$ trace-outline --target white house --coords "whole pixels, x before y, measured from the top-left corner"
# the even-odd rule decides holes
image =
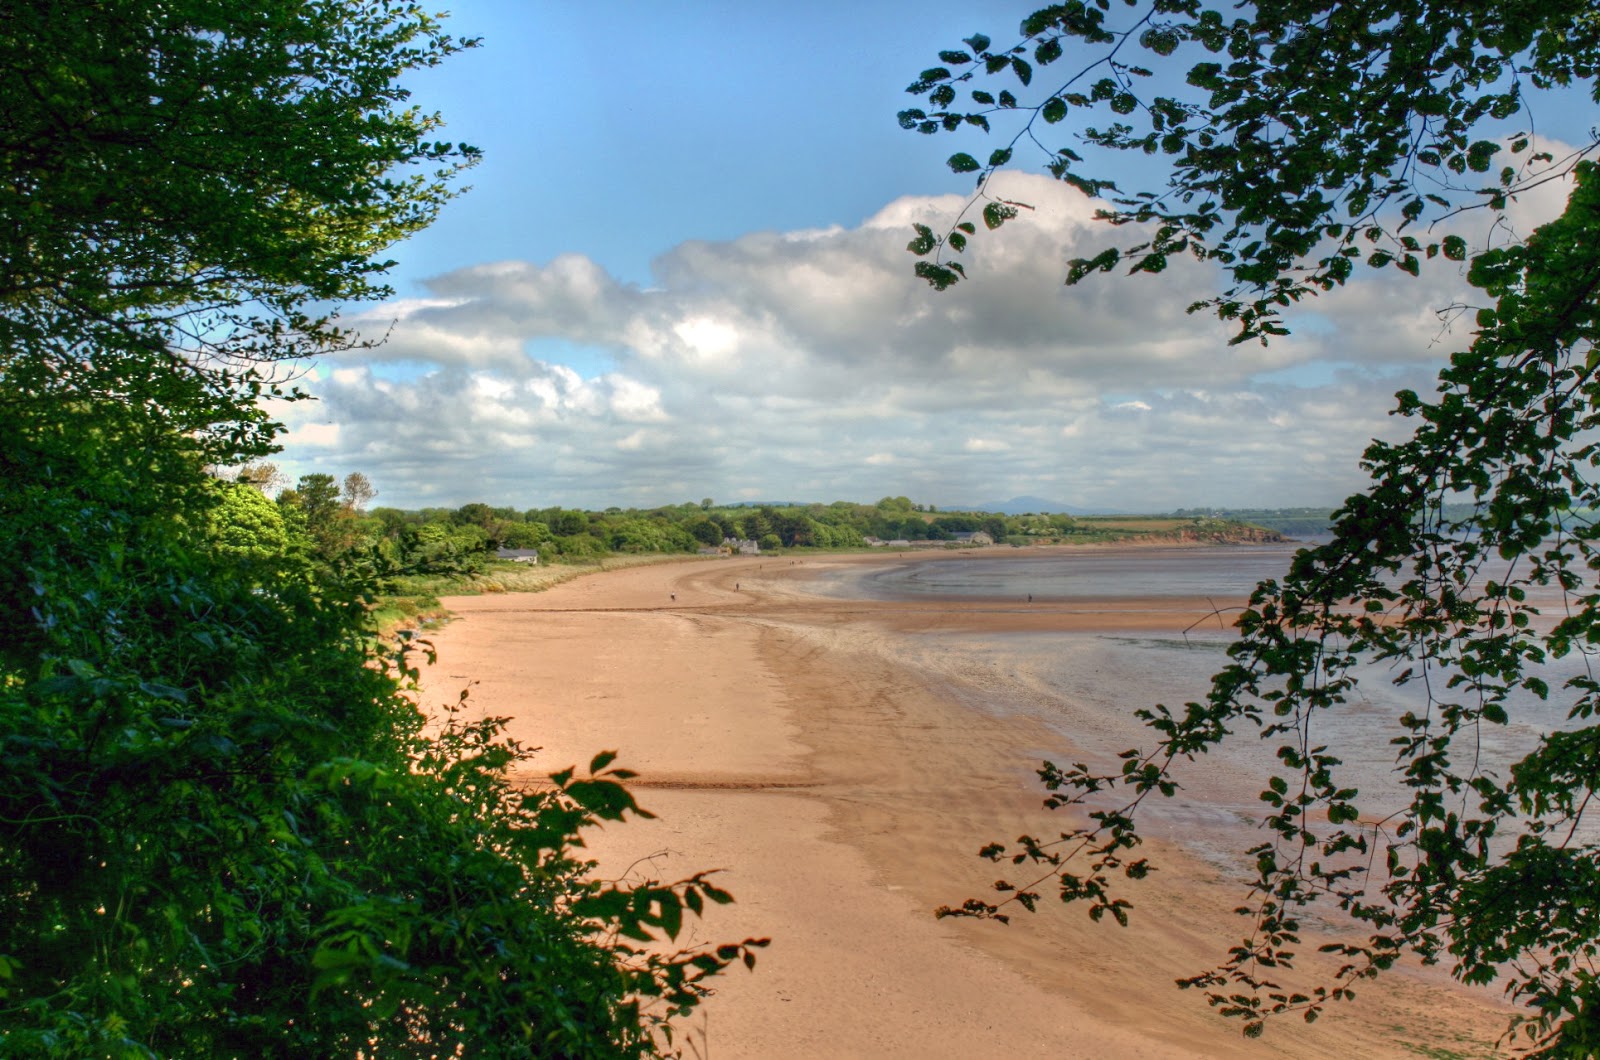
[[[496,552],[496,559],[537,565],[539,561],[539,551],[532,549],[519,549],[499,548]]]

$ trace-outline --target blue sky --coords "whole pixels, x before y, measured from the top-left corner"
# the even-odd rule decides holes
[[[482,147],[486,157],[433,227],[393,250],[395,301],[350,310],[364,333],[390,335],[379,350],[327,358],[304,384],[320,401],[277,409],[290,428],[280,463],[287,474],[365,472],[390,505],[641,506],[713,499],[874,500],[892,494],[941,505],[1036,495],[1074,506],[1146,511],[1178,507],[1331,504],[1362,484],[1356,460],[1370,437],[1398,429],[1387,413],[1396,388],[1428,389],[1442,357],[1464,338],[1444,334],[1433,310],[1465,292],[1459,274],[1440,269],[1409,285],[1382,276],[1318,301],[1293,339],[1268,347],[1228,347],[1220,324],[1182,309],[1214,289],[1215,277],[1199,267],[1063,289],[1063,261],[1112,239],[1085,198],[1021,167],[999,189],[1037,208],[977,248],[972,281],[938,295],[914,278],[905,248],[912,220],[948,221],[972,185],[943,166],[952,150],[988,151],[988,143],[902,132],[894,114],[914,101],[902,90],[938,53],[979,29],[1003,41],[1029,6],[948,2],[674,3],[466,0],[452,5],[451,30],[483,45],[411,80],[416,103],[446,116],[446,136]],[[1571,109],[1543,123],[1556,134],[1579,135],[1587,110]],[[1554,188],[1519,209],[1526,224],[1560,204]]]
[[[484,148],[486,161],[468,177],[474,191],[452,205],[436,226],[399,250],[401,287],[451,268],[504,259],[548,260],[562,253],[583,253],[623,281],[648,285],[652,258],[687,240],[730,240],[752,231],[801,229],[858,223],[898,195],[966,190],[972,181],[945,168],[950,145],[900,131],[894,114],[912,101],[902,90],[939,50],[971,32],[972,4],[951,2],[665,3],[607,0],[591,3],[478,0],[453,4],[449,24],[457,36],[481,38],[480,48],[412,79],[416,100],[446,116],[449,136]]]

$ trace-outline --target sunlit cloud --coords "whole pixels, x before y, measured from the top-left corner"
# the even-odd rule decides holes
[[[649,505],[703,497],[820,500],[906,495],[940,505],[1028,494],[1084,506],[1142,511],[1196,504],[1318,504],[1335,502],[1362,482],[1357,458],[1372,437],[1406,429],[1388,414],[1400,386],[1427,390],[1441,360],[1471,337],[1436,311],[1468,297],[1459,268],[1441,261],[1416,281],[1375,274],[1295,308],[1296,334],[1268,345],[1229,345],[1229,327],[1185,308],[1219,290],[1219,275],[1196,262],[1177,262],[1160,276],[1103,276],[1066,288],[1065,261],[1128,235],[1093,220],[1095,203],[1048,179],[1010,173],[1003,193],[1035,208],[997,232],[980,232],[966,260],[970,279],[938,294],[914,277],[905,247],[912,221],[946,225],[964,203],[957,196],[898,198],[858,225],[683,243],[657,258],[651,286],[626,285],[583,256],[471,266],[429,280],[427,297],[377,306],[350,322],[367,334],[388,335],[377,349],[351,351],[306,385],[321,399],[272,409],[289,426],[283,463],[291,473],[364,471],[392,504]],[[611,366],[592,375],[558,359],[570,347],[603,352]],[[417,367],[398,379],[385,366],[395,362]]]

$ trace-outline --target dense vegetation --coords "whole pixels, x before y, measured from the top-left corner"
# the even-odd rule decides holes
[[[255,462],[243,468],[225,494],[226,533],[244,549],[255,538],[273,542],[291,538],[307,553],[331,564],[363,567],[391,586],[414,584],[417,577],[474,575],[483,572],[501,549],[534,550],[543,563],[583,564],[614,555],[685,554],[736,548],[739,542],[754,542],[760,549],[854,549],[897,542],[920,545],[957,542],[962,533],[984,532],[995,543],[1018,545],[1101,542],[1166,537],[1182,540],[1244,540],[1256,536],[1251,524],[1209,512],[1163,517],[1072,516],[1064,513],[1000,514],[944,511],[900,497],[886,497],[871,505],[854,503],[717,506],[710,499],[648,509],[581,510],[556,507],[525,510],[476,502],[453,508],[402,509],[365,506],[377,493],[363,474],[348,475],[342,486],[326,473],[303,476],[294,488],[279,489],[273,504],[264,495],[280,486],[274,466]]]
[[[415,654],[380,646],[367,609],[373,572],[324,532],[324,491],[302,490],[299,522],[251,488],[213,475],[270,454],[276,430],[256,399],[286,392],[275,367],[357,342],[321,312],[329,304],[384,296],[382,248],[432,219],[473,150],[436,140],[438,119],[409,105],[399,79],[462,48],[417,4],[372,0],[117,0],[24,1],[0,14],[0,511],[0,1052],[1,1057],[619,1056],[655,1052],[659,1024],[696,1004],[704,977],[751,953],[746,943],[676,952],[644,940],[677,935],[684,914],[729,897],[699,875],[672,885],[592,882],[576,845],[585,826],[638,812],[607,754],[531,793],[510,786],[506,771],[529,753],[499,738],[496,720],[466,724],[444,709],[428,724],[413,692]]]
[[[1183,764],[1244,729],[1274,741],[1280,766],[1263,791],[1265,840],[1248,852],[1254,872],[1247,933],[1218,968],[1185,981],[1255,1034],[1273,1013],[1316,1014],[1408,955],[1446,963],[1462,981],[1499,984],[1528,1010],[1518,1043],[1540,1054],[1593,1058],[1600,1050],[1600,852],[1591,812],[1600,784],[1600,686],[1588,661],[1600,639],[1600,485],[1593,473],[1600,456],[1600,171],[1592,128],[1571,146],[1539,141],[1539,105],[1589,107],[1600,97],[1600,30],[1592,0],[1293,0],[1235,7],[1193,0],[1073,0],[1031,13],[1012,42],[977,34],[948,50],[907,89],[921,98],[899,118],[916,131],[1004,130],[986,162],[963,150],[948,159],[952,170],[977,174],[978,194],[948,231],[914,230],[915,271],[941,289],[962,280],[961,254],[1020,211],[990,193],[990,175],[1036,145],[1053,175],[1102,200],[1108,245],[1067,265],[1068,284],[1118,270],[1155,275],[1176,267],[1208,269],[1222,290],[1195,305],[1237,325],[1236,341],[1269,341],[1292,326],[1294,308],[1367,272],[1397,284],[1436,269],[1471,292],[1441,313],[1467,330],[1431,397],[1401,391],[1394,411],[1415,425],[1411,438],[1365,451],[1371,485],[1335,511],[1331,542],[1301,553],[1286,577],[1257,587],[1226,666],[1203,699],[1144,711],[1155,746],[1127,752],[1112,769],[1044,764],[1050,806],[1090,805],[1089,821],[1060,839],[984,851],[1038,870],[994,902],[974,899],[958,912],[995,917],[1004,903],[1032,907],[1046,884],[1099,917],[1128,915],[1115,879],[1145,875],[1135,817],[1142,800],[1176,793]],[[1323,721],[1365,700],[1360,681],[1374,673],[1407,687],[1417,705],[1393,720],[1392,744],[1403,809],[1390,814],[1351,782]],[[1295,979],[1303,923],[1315,904],[1336,907],[1366,934],[1326,946],[1336,969],[1323,981]],[[1491,766],[1482,751],[1516,721],[1519,703],[1555,698],[1568,715],[1556,732],[1537,727],[1510,766]],[[1561,215],[1527,232],[1512,206],[1535,189],[1555,185],[1570,194]],[[1136,186],[1119,187],[1105,163],[1125,151]],[[1557,678],[1547,662],[1576,656]]]

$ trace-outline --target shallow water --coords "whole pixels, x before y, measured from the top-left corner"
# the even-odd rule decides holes
[[[1133,715],[1160,702],[1179,712],[1187,701],[1204,699],[1212,675],[1226,664],[1230,632],[1173,630],[1165,633],[933,633],[901,635],[894,650],[901,661],[933,677],[977,714],[1024,714],[1038,719],[1061,736],[1072,757],[1041,747],[1039,755],[1109,767],[1120,750],[1153,746],[1155,739]],[[834,572],[814,589],[833,596],[911,601],[966,597],[1032,597],[1040,602],[1090,598],[1186,595],[1242,597],[1262,578],[1281,576],[1297,546],[1276,545],[1102,553],[964,555]],[[1275,750],[1284,737],[1261,741],[1246,721],[1223,747],[1180,769],[1181,795],[1149,806],[1146,821],[1215,865],[1238,864],[1238,853],[1264,837],[1255,824],[1264,808],[1258,794],[1277,763]],[[1359,693],[1344,707],[1316,713],[1312,742],[1329,746],[1344,762],[1342,783],[1361,789],[1358,805],[1369,821],[1393,813],[1409,801],[1390,741],[1401,732],[1396,720],[1404,713],[1426,709],[1426,693],[1418,682],[1398,687],[1392,682],[1401,667],[1366,666],[1359,671]],[[1553,691],[1550,702],[1519,692],[1506,704],[1512,721],[1458,736],[1458,755],[1477,755],[1479,768],[1502,775],[1511,763],[1534,748],[1541,733],[1569,725],[1559,686],[1584,669],[1587,659],[1575,656],[1543,667]]]
[[[932,596],[1026,598],[1045,601],[1114,596],[1139,597],[1184,595],[1201,596],[1245,593],[1261,579],[1283,575],[1299,544],[1281,544],[1267,546],[1151,549],[1135,551],[1038,552],[1031,550],[964,551],[947,556],[919,557],[865,572],[851,567],[819,581],[814,590],[826,595],[883,600],[917,600]]]

